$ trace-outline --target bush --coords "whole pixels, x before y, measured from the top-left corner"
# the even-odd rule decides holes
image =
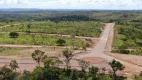
[[[58,39],[56,43],[59,45],[57,46],[65,46],[66,42],[66,41],[62,39]]]
[[[18,38],[19,34],[15,32],[10,32],[9,36],[11,37],[9,38]]]

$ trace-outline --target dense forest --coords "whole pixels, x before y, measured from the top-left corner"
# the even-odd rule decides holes
[[[11,20],[16,21],[50,21],[48,20],[53,21],[95,21],[112,22],[121,22],[122,20],[124,21],[128,21],[126,20],[140,22],[142,21],[142,16],[141,11],[92,11],[94,10],[86,11],[80,11],[76,10],[70,11],[63,10],[65,11],[56,10],[58,11],[50,10],[52,11],[48,10],[36,10],[34,11],[0,11],[0,21],[7,21],[7,22]]]

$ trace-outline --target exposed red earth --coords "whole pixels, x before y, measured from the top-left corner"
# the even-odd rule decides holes
[[[125,67],[125,69],[123,73],[120,74],[124,74],[128,76],[132,76],[134,74],[138,74],[141,70],[142,72],[142,68],[141,65],[137,65],[136,63],[138,63],[142,64],[141,60],[140,62],[137,56],[136,58],[138,59],[134,60],[134,59],[133,55],[132,55],[112,54],[110,53],[113,39],[114,32],[113,28],[115,24],[113,23],[106,23],[105,26],[105,28],[100,37],[99,40],[93,48],[89,48],[87,49],[89,52],[85,54],[84,53],[82,54],[78,54],[73,58],[78,59],[82,59],[90,62],[91,64],[100,68],[104,68],[104,67],[109,70],[110,69],[110,65],[109,67],[108,62],[114,59],[121,62]],[[5,56],[1,56],[0,59],[0,66],[2,66],[9,63],[12,59],[18,60],[16,61],[19,63],[19,67],[21,67],[17,70],[21,71],[25,69],[28,70],[33,70],[36,65],[36,63],[31,59],[33,58],[20,58],[14,57],[8,56],[10,57]],[[11,45],[5,44],[7,45],[3,44],[5,45],[0,45],[0,46],[5,47],[42,47],[44,46],[26,45]],[[74,60],[72,61],[71,62],[71,66],[75,66],[74,67],[78,65],[78,63]],[[142,59],[142,57],[140,56],[138,57]],[[133,60],[135,61],[132,61]]]

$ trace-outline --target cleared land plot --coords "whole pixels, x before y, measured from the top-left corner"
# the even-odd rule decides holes
[[[24,44],[39,45],[43,45],[54,46],[58,45],[57,42],[58,39],[62,39],[66,41],[66,45],[65,43],[66,46],[71,46],[72,45],[80,47],[86,44],[83,43],[85,42],[79,39],[73,39],[65,37],[53,36],[49,35],[35,34],[29,34],[31,35],[23,34],[19,34],[19,37],[17,38],[10,38],[9,34],[7,33],[3,33],[5,34],[0,34],[0,44]]]
[[[63,52],[64,48],[55,47],[51,47],[39,48],[17,48],[5,47],[1,47],[0,50],[0,56],[4,56],[11,57],[9,56],[13,57],[11,56],[16,57],[31,57],[31,54],[36,50],[40,50],[45,52],[45,54],[46,54],[50,57],[58,57],[62,55],[62,50]]]
[[[74,35],[79,36],[97,37],[99,36],[103,27],[103,24],[91,21],[81,21],[77,22],[73,21],[64,21],[58,22],[48,21],[44,22],[46,21],[41,21],[39,22],[22,22],[21,25],[13,25],[0,29],[0,31],[9,32],[13,31],[18,32],[25,32],[27,31],[41,33],[56,34]]]

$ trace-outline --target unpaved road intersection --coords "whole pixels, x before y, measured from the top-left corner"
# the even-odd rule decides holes
[[[126,75],[130,75],[138,73],[141,71],[142,71],[142,67],[129,63],[126,61],[120,60],[119,58],[115,58],[115,57],[108,55],[110,54],[109,51],[111,50],[111,46],[113,39],[114,32],[113,28],[115,24],[113,23],[106,23],[105,28],[101,36],[100,37],[99,41],[94,48],[87,49],[90,50],[90,53],[86,54],[80,55],[75,56],[75,58],[79,59],[87,57],[95,57],[93,58],[97,57],[104,58],[102,59],[106,60],[106,62],[99,66],[107,67],[109,65],[106,63],[114,59],[121,62],[126,68],[125,71]],[[0,66],[2,66],[9,63],[11,59],[13,59],[17,60],[17,61],[19,64],[20,68],[19,70],[21,71],[25,69],[30,70],[32,70],[35,66],[36,65],[34,61],[33,63],[33,60],[30,58],[26,59],[28,58],[20,59],[18,58],[0,57]],[[1,45],[3,46],[7,46],[9,45]],[[38,46],[38,47],[40,47],[42,46]],[[10,46],[14,46],[12,45],[11,45]],[[36,47],[37,47],[37,46],[33,46]],[[74,64],[73,62],[72,64]]]

